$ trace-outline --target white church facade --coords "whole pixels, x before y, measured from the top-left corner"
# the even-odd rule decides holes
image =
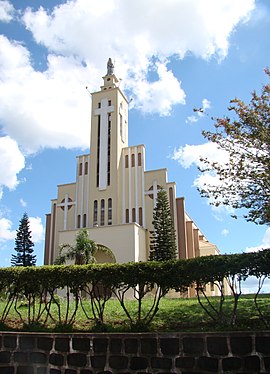
[[[46,218],[45,256],[44,264],[53,264],[59,253],[59,245],[66,243],[73,244],[77,233],[82,228],[87,228],[90,238],[97,243],[110,248],[114,254],[117,263],[144,261],[148,261],[149,256],[150,233],[152,229],[153,211],[158,191],[161,187],[167,191],[171,211],[176,233],[177,247],[177,257],[182,259],[213,254],[219,254],[217,247],[209,242],[185,211],[184,197],[176,198],[176,183],[167,181],[167,169],[145,170],[146,151],[144,145],[128,146],[128,101],[124,94],[119,87],[118,80],[114,73],[114,68],[109,58],[107,69],[107,73],[103,78],[103,84],[98,92],[92,93],[90,153],[77,157],[77,169],[75,182],[58,186],[57,197],[51,201],[51,211]],[[100,253],[97,257],[98,262],[111,262],[111,259]]]

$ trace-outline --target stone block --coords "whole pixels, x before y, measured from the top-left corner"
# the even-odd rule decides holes
[[[93,356],[90,358],[91,362],[91,366],[94,368],[104,368],[106,363],[106,356]]]
[[[48,373],[47,368],[48,367],[38,367],[37,370],[37,374],[47,374]]]
[[[244,358],[244,367],[245,371],[250,372],[259,372],[260,370],[260,360],[258,356],[254,355],[253,356],[249,356]]]
[[[27,352],[14,352],[13,357],[14,362],[27,363],[29,361],[28,354]]]
[[[5,348],[14,349],[16,348],[17,344],[17,337],[15,336],[4,336],[3,341],[3,345]]]
[[[198,358],[197,364],[199,368],[205,371],[217,373],[218,371],[218,359],[216,358],[203,356]]]
[[[55,349],[56,351],[65,352],[69,352],[70,348],[70,342],[69,338],[55,338]]]
[[[126,356],[111,356],[109,359],[109,366],[113,369],[126,369],[128,365],[128,357]]]
[[[13,374],[15,373],[15,369],[12,367],[1,367],[1,374]]]
[[[0,353],[0,363],[8,363],[10,362],[11,354],[9,351],[3,351],[1,352]]]
[[[64,363],[64,356],[61,354],[55,353],[51,353],[49,357],[49,363],[56,366],[62,366]]]
[[[70,353],[72,354],[68,354],[67,359],[68,365],[79,367],[83,367],[86,366],[87,360],[86,354],[80,353]]]
[[[52,368],[52,370],[51,368],[49,374],[61,374],[61,370]]]
[[[110,342],[109,347],[110,353],[114,354],[118,354],[122,352],[122,339],[117,338],[114,338],[110,339]]]
[[[18,365],[16,374],[34,374],[34,370],[33,366],[19,366]]]
[[[161,352],[165,355],[178,355],[179,353],[179,339],[175,338],[162,338],[164,339],[160,339],[160,344]]]
[[[241,359],[237,357],[227,357],[223,359],[222,360],[222,367],[224,371],[229,372],[235,370],[239,370],[241,367]]]
[[[252,351],[252,340],[251,336],[245,336],[243,337],[231,337],[230,340],[231,350],[233,354],[238,355],[247,355],[251,353]]]
[[[195,359],[192,357],[177,357],[175,361],[175,366],[181,369],[189,369],[193,368],[195,363]]]
[[[35,346],[35,337],[33,336],[20,336],[19,339],[19,346],[21,350],[33,350]]]
[[[265,357],[263,358],[265,369],[268,370],[270,373],[270,357]]]
[[[256,337],[255,339],[255,343],[256,351],[265,354],[270,354],[270,337]]]
[[[90,339],[88,338],[73,338],[72,341],[72,345],[73,349],[82,352],[86,352],[90,350]]]
[[[224,337],[208,337],[207,340],[207,350],[210,355],[216,355],[225,356],[227,355],[229,351],[228,348],[227,339]]]
[[[185,353],[199,355],[204,353],[204,343],[202,338],[190,337],[184,337],[183,340],[183,352]]]
[[[108,343],[108,339],[102,338],[94,338],[93,340],[93,344],[94,352],[97,353],[106,353],[107,351]]]
[[[47,361],[47,355],[45,353],[39,352],[31,352],[30,355],[30,362],[35,363],[45,364]]]
[[[158,357],[152,357],[151,360],[151,366],[152,368],[165,369],[171,369],[172,367],[172,359],[168,358]]]
[[[133,370],[146,369],[148,366],[148,362],[147,358],[143,357],[132,357],[130,360],[130,369]]]
[[[130,354],[136,354],[138,351],[138,341],[137,339],[127,338],[129,339],[125,339],[125,353]]]
[[[141,353],[144,354],[152,355],[157,353],[157,341],[156,339],[148,338],[142,338],[141,341]]]
[[[37,340],[37,348],[41,350],[48,351],[50,351],[52,349],[53,343],[53,339],[48,337],[38,337]]]

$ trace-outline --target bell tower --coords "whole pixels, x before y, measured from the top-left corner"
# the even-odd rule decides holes
[[[92,93],[91,135],[90,148],[90,168],[91,172],[90,187],[91,195],[94,201],[98,201],[95,204],[101,203],[101,199],[113,201],[117,201],[119,196],[120,174],[120,167],[119,166],[121,161],[122,149],[128,146],[128,102],[125,96],[119,87],[119,81],[114,73],[114,66],[110,57],[107,64],[107,73],[103,78],[103,84],[100,88],[100,91]],[[118,223],[118,212],[114,208],[115,217],[112,217],[113,222]]]

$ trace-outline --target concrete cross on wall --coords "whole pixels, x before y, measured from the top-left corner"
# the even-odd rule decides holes
[[[156,202],[158,193],[161,189],[162,191],[162,187],[158,185],[156,179],[155,181],[154,179],[153,184],[149,189],[148,191],[145,191],[145,195],[147,195],[154,200],[154,207],[156,206]]]
[[[95,110],[95,115],[100,115],[100,138],[99,161],[99,189],[104,191],[107,187],[107,176],[108,154],[108,114],[114,112],[114,106],[110,104],[107,98],[103,98],[100,104],[100,108]]]
[[[76,202],[74,201],[72,201],[72,199],[68,197],[68,194],[65,194],[65,198],[60,202],[62,203],[57,204],[57,207],[60,207],[63,211],[64,209],[64,221],[63,230],[66,230],[67,228],[67,219],[68,211],[72,206],[76,204]]]

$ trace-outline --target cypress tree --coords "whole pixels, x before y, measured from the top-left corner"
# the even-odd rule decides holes
[[[27,213],[24,214],[20,222],[15,240],[15,248],[14,248],[17,253],[12,255],[11,262],[12,266],[35,266],[36,262],[36,257],[33,253],[34,244],[31,239],[32,239],[31,235],[29,219]]]
[[[176,258],[176,236],[169,203],[166,190],[162,189],[158,193],[153,215],[153,221],[154,231],[150,233],[152,234],[150,248],[150,254],[149,261],[162,261],[174,259]]]

